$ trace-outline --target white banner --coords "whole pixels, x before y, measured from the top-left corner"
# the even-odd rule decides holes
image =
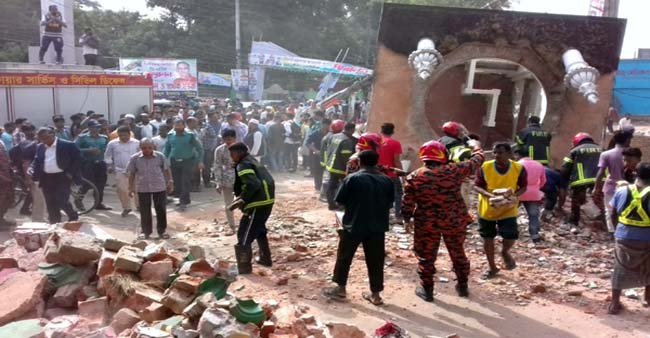
[[[197,68],[197,64],[196,59],[153,59],[131,58],[120,58],[120,70],[124,71],[141,72],[151,74],[154,84],[154,91],[163,92],[192,92],[196,93],[198,91]]]
[[[248,76],[249,84],[248,88],[249,90],[249,99],[253,101],[258,101],[263,99],[263,98],[265,71],[262,67],[251,67],[249,70],[249,78]]]
[[[262,54],[257,54],[251,53],[249,56],[249,64],[253,66],[259,66],[286,70],[316,73],[326,73],[337,74],[345,76],[362,77],[368,76],[372,74],[372,70],[366,68],[343,63],[334,62],[323,60],[298,57],[278,55]]]
[[[249,74],[248,69],[231,69],[232,88],[239,93],[245,93],[248,91],[249,83]]]

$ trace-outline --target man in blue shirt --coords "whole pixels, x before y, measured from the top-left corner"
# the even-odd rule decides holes
[[[4,130],[0,136],[1,139],[7,152],[9,152],[13,146],[13,134],[16,128],[16,124],[12,122],[8,122],[4,124]]]
[[[98,210],[112,210],[103,204],[104,188],[107,181],[107,166],[104,157],[105,150],[109,141],[107,136],[99,133],[101,125],[96,120],[90,120],[87,125],[89,133],[80,135],[75,142],[80,150],[82,157],[82,175],[96,186],[99,194],[99,203],[96,208]],[[81,200],[77,199],[74,204],[79,211],[85,210]],[[85,188],[82,191],[84,194],[87,190]]]
[[[612,210],[612,222],[617,225],[614,235],[616,239],[615,248],[615,254],[614,271],[612,275],[612,299],[608,309],[609,314],[617,314],[624,308],[619,300],[623,289],[645,287],[645,302],[650,304],[650,174],[650,163],[642,162],[637,167],[637,178],[635,184],[620,188],[616,192],[611,202]]]

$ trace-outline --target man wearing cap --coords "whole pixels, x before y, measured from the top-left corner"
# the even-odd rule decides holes
[[[57,138],[69,141],[73,140],[72,139],[72,135],[70,131],[65,127],[65,120],[63,116],[61,115],[56,115],[52,117],[53,124],[54,122],[56,136]]]
[[[248,147],[250,151],[250,155],[254,157],[259,162],[264,155],[265,157],[266,147],[263,135],[259,128],[259,121],[255,119],[251,119],[248,125],[249,131],[247,135],[244,140],[244,142]]]
[[[88,133],[80,136],[75,142],[81,151],[82,157],[82,176],[93,183],[97,188],[99,195],[98,199],[99,203],[96,208],[98,210],[112,210],[103,204],[104,189],[107,179],[107,166],[104,157],[105,150],[109,141],[107,136],[100,134],[100,124],[95,120],[91,120],[87,123],[88,129]],[[76,208],[80,211],[86,210],[81,200],[76,198],[75,203]],[[85,193],[89,187],[85,187],[80,191]]]

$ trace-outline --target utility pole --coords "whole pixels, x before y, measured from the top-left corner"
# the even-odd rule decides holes
[[[237,69],[241,69],[242,67],[241,55],[240,26],[240,2],[239,0],[235,0],[235,32],[236,64]]]

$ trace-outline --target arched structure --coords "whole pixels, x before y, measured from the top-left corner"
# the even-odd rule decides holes
[[[539,81],[548,100],[543,125],[553,133],[552,157],[556,165],[569,148],[571,136],[579,131],[588,132],[600,139],[604,120],[611,97],[611,90],[623,36],[624,20],[601,18],[435,7],[411,6],[388,4],[384,7],[379,38],[380,44],[375,72],[368,130],[376,131],[383,122],[392,122],[399,126],[395,135],[407,145],[416,149],[421,144],[438,136],[439,127],[445,120],[457,120],[464,123],[468,118],[461,113],[445,114],[446,109],[456,112],[465,107],[470,108],[474,96],[463,96],[460,100],[461,88],[453,88],[459,83],[448,76],[477,59],[501,59],[520,65],[532,73]],[[599,70],[602,75],[597,84],[601,96],[599,103],[591,105],[580,95],[564,87],[563,78],[562,52],[571,47],[580,50],[588,62]],[[422,81],[408,65],[408,55],[416,48],[418,39],[428,37],[434,40],[444,58],[428,80]],[[483,128],[508,129],[497,121],[496,125]],[[459,93],[453,100],[450,92],[455,90]],[[525,120],[525,114],[519,121]]]

